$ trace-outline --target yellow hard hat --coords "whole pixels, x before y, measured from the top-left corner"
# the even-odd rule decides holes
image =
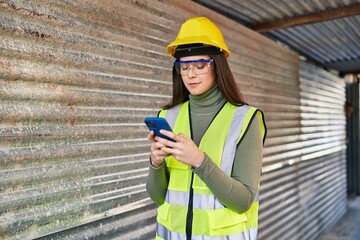
[[[167,46],[167,52],[172,56],[174,56],[177,47],[181,45],[194,44],[201,43],[201,44],[213,46],[218,48],[223,51],[226,57],[230,57],[230,52],[225,42],[223,35],[217,26],[211,21],[205,17],[195,17],[189,19],[183,23],[179,31],[175,40]]]

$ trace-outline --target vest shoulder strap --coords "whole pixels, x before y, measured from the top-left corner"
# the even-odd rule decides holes
[[[242,138],[245,134],[248,129],[248,127],[253,120],[256,115],[259,117],[261,130],[262,134],[263,143],[265,142],[266,134],[267,131],[265,122],[264,115],[262,111],[254,107],[250,107],[245,116],[244,121],[244,126],[247,126],[243,128],[242,128],[239,139],[238,138],[238,143],[240,142]]]

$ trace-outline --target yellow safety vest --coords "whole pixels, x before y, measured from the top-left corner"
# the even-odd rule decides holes
[[[236,240],[247,239],[256,239],[258,224],[258,216],[259,198],[258,192],[250,208],[244,213],[240,214],[224,206],[212,193],[203,181],[195,174],[193,174],[189,166],[182,163],[171,156],[166,159],[166,164],[170,173],[170,177],[165,202],[158,208],[156,238],[165,240],[176,239],[186,239],[186,231],[187,217],[189,206],[190,189],[193,188],[191,195],[192,199],[192,239],[209,239],[213,240],[232,239]],[[209,156],[224,172],[230,176],[237,146],[248,127],[253,117],[257,114],[260,118],[263,137],[265,140],[266,128],[262,112],[255,108],[246,105],[242,106],[235,106],[227,102],[214,119],[202,137],[199,148]],[[191,137],[189,110],[189,101],[170,109],[161,111],[158,116],[167,118],[175,134],[182,133]]]

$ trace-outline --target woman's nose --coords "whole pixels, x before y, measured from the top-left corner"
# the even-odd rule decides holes
[[[190,67],[189,66],[188,77],[195,77],[196,75],[192,68]]]

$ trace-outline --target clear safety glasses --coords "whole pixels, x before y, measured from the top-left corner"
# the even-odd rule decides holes
[[[179,75],[185,76],[189,74],[190,70],[191,69],[194,74],[199,75],[208,73],[209,70],[211,66],[211,63],[215,60],[211,59],[201,59],[197,60],[179,61],[175,61],[174,64],[176,70]]]

